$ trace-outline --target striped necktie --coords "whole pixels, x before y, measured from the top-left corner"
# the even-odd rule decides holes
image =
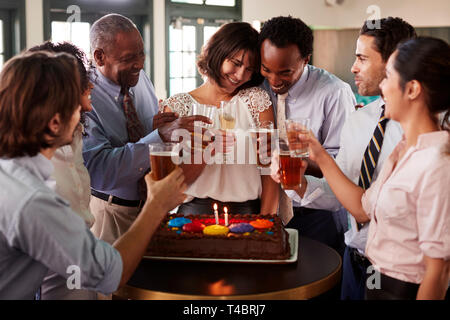
[[[361,166],[359,180],[357,184],[365,190],[369,188],[372,181],[373,175],[379,156],[383,142],[386,125],[389,119],[384,116],[385,110],[384,109],[384,104],[382,107],[382,112],[372,137],[365,151]],[[364,226],[359,223],[356,223],[357,232]],[[351,224],[349,215],[349,228]]]
[[[365,151],[361,166],[359,180],[357,184],[365,190],[369,188],[372,181],[373,174],[377,163],[383,142],[386,125],[389,119],[385,118],[384,104],[383,106],[381,115],[372,137]]]

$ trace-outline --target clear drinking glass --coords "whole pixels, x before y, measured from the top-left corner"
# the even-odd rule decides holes
[[[287,138],[287,142],[289,147],[290,153],[292,157],[299,157],[303,158],[309,156],[308,144],[302,141],[300,134],[308,134],[310,129],[310,118],[297,118],[295,119],[291,119],[285,120],[286,132]]]
[[[236,111],[237,107],[235,101],[221,101],[221,106],[219,110],[219,112],[220,128],[224,130],[234,129],[236,121]]]
[[[209,128],[213,127],[216,116],[217,110],[218,109],[214,106],[203,104],[196,103],[192,105],[192,106],[190,114],[191,116],[195,115],[199,115],[204,116],[208,118],[212,121],[212,124],[208,124],[201,121],[196,121],[195,124],[204,128]]]
[[[271,157],[272,149],[271,145],[275,135],[274,125],[272,121],[260,121],[260,123],[256,123],[252,124],[249,131],[252,139],[253,147],[256,153],[256,157],[257,163],[258,168],[262,168],[269,167],[271,163]]]

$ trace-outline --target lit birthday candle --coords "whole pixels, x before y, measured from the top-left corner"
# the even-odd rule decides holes
[[[217,210],[218,208],[217,203],[214,203],[213,208],[214,208],[214,212],[216,225],[219,225],[219,219],[218,210]]]
[[[228,211],[227,207],[224,207],[224,212],[225,226],[228,226]]]

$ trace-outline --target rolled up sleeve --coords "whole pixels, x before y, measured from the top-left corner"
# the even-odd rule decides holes
[[[24,205],[10,231],[10,245],[27,254],[35,260],[41,263],[54,272],[67,279],[74,274],[73,270],[78,270],[81,287],[107,294],[114,292],[118,287],[121,278],[123,266],[122,260],[118,251],[108,244],[96,238],[90,231],[83,220],[71,210],[67,202],[55,195],[43,192],[37,192]]]
[[[417,223],[419,239],[419,244],[420,248],[425,255],[431,258],[441,258],[446,260],[450,259],[450,200],[449,196],[450,174],[447,161],[447,166],[445,163],[441,166],[430,168],[431,172],[427,174],[421,184],[417,206]],[[442,191],[447,190],[447,192]]]

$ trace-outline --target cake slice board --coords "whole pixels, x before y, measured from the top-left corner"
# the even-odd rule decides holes
[[[297,261],[298,257],[298,231],[295,229],[291,229],[287,228],[286,230],[289,236],[288,240],[290,245],[291,256],[287,259],[282,260],[266,259],[234,259],[212,258],[204,258],[182,257],[176,257],[154,256],[143,256],[144,259],[162,260],[185,261],[198,261],[211,262],[234,263],[245,263],[268,264],[284,264],[293,263]]]

